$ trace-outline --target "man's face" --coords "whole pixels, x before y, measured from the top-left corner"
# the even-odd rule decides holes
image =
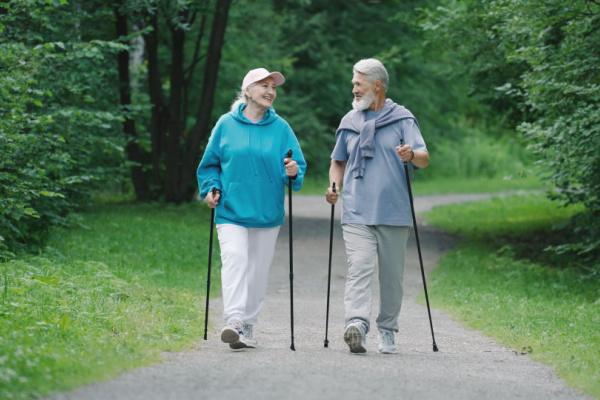
[[[372,89],[372,84],[366,79],[365,75],[357,72],[353,76],[352,82],[353,86],[353,91],[354,99],[352,105],[355,110],[366,110],[370,108],[376,96]]]

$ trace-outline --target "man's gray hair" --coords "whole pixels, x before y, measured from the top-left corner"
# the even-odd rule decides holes
[[[376,59],[365,59],[361,60],[354,65],[353,70],[354,73],[358,72],[366,76],[366,78],[370,83],[374,83],[377,79],[381,81],[386,91],[387,91],[389,83],[389,76],[386,69],[380,61]]]

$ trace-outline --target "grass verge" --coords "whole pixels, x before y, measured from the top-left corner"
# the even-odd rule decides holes
[[[153,204],[139,205],[100,205],[85,213],[85,226],[56,231],[50,244],[42,254],[0,264],[1,301],[0,310],[0,399],[26,399],[73,388],[86,383],[111,377],[123,370],[154,363],[160,359],[160,352],[188,349],[198,345],[203,334],[209,224],[209,209],[196,203],[178,207]],[[220,259],[213,260],[212,293],[218,292]]]
[[[490,178],[486,177],[450,179],[435,179],[427,180],[419,179],[417,170],[412,188],[415,195],[426,195],[452,193],[487,193],[514,190],[530,190],[543,189],[544,185],[540,179],[533,174],[519,177],[502,177]],[[324,195],[329,183],[327,176],[317,177],[307,176],[300,192],[301,194]]]
[[[552,229],[578,210],[573,208],[560,208],[542,195],[500,197],[483,202],[437,207],[424,215],[429,224],[465,236],[465,242],[445,256],[428,280],[432,305],[448,312],[457,320],[494,338],[504,345],[554,367],[558,375],[566,380],[568,384],[600,399],[600,270],[600,265],[543,251],[545,247],[564,240],[561,233]]]

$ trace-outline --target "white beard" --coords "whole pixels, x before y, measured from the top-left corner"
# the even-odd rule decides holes
[[[363,98],[359,101],[355,100],[357,99],[355,98],[352,103],[352,106],[354,110],[362,111],[367,110],[370,108],[376,97],[373,91],[371,89],[370,91],[361,97]]]

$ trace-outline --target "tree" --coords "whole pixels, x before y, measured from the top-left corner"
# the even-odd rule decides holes
[[[142,165],[142,157],[140,149],[138,145],[136,127],[134,118],[129,113],[132,105],[130,81],[130,53],[129,48],[125,48],[117,55],[119,81],[120,103],[125,114],[123,125],[123,131],[128,139],[126,147],[126,151],[129,159],[133,164],[130,169],[131,173],[131,181],[133,185],[137,199],[142,200],[148,200],[150,197],[150,190],[144,175]],[[117,40],[122,40],[129,36],[129,32],[127,18],[121,11],[124,5],[124,0],[116,0],[114,4],[115,28]]]
[[[600,3],[590,0],[548,0],[542,3],[532,0],[500,1],[481,3],[477,1],[449,2],[444,7],[430,12],[424,27],[434,33],[429,40],[437,40],[455,50],[474,77],[473,84],[488,100],[499,97],[511,103],[511,109],[521,109],[521,114],[513,114],[519,130],[528,139],[549,182],[559,189],[550,196],[564,204],[583,204],[586,210],[573,219],[571,229],[576,236],[571,242],[554,248],[558,251],[571,251],[590,253],[600,250],[600,154],[597,150],[600,146],[599,124],[600,120],[600,55],[597,50],[600,46]],[[494,79],[476,79],[489,70],[500,71],[504,69],[516,71],[503,79],[503,74],[493,74]],[[477,52],[481,48],[492,48],[492,52]],[[473,57],[480,60],[476,63],[469,63]]]
[[[279,110],[290,116],[289,121],[298,134],[309,164],[309,172],[326,177],[334,140],[334,134],[343,115],[350,110],[352,99],[351,88],[352,66],[361,59],[374,57],[383,62],[390,76],[388,97],[410,109],[417,117],[428,144],[433,149],[441,136],[459,136],[452,117],[458,108],[469,109],[474,101],[466,98],[466,87],[461,79],[449,80],[447,71],[448,59],[441,53],[428,49],[423,30],[418,26],[419,15],[418,8],[427,5],[438,4],[438,0],[420,1],[355,1],[333,0],[325,2],[309,1],[302,2],[278,0],[273,6],[283,20],[281,38],[293,62],[290,69],[293,75],[284,88],[286,95],[277,100]]]
[[[104,21],[102,13],[96,13],[94,2],[72,2],[78,13],[65,13],[66,2],[47,4],[33,2],[11,1],[0,4],[4,15],[0,29],[0,51],[3,55],[0,66],[0,257],[10,256],[9,252],[25,248],[34,249],[42,244],[51,226],[66,223],[68,213],[85,203],[91,190],[100,184],[122,176],[123,156],[122,138],[114,129],[120,121],[120,114],[111,101],[116,98],[115,87],[109,84],[112,70],[109,66],[115,54],[122,49],[121,45],[108,41],[96,40],[89,35],[100,35]]]
[[[200,47],[206,41],[204,35],[209,13],[209,1],[198,2],[186,1],[159,1],[143,2],[132,0],[119,4],[118,11],[122,16],[129,15],[138,30],[144,30],[145,51],[148,64],[148,89],[151,105],[151,143],[153,179],[155,194],[170,202],[190,201],[195,187],[193,178],[200,154],[200,145],[208,136],[215,91],[231,0],[217,0],[214,8],[207,53],[200,53]],[[205,60],[201,96],[189,98],[189,90],[194,84],[194,73],[201,60]],[[166,72],[160,52],[169,48],[170,58]],[[170,38],[160,34],[164,26],[169,31]],[[187,39],[193,32],[195,36],[192,47]],[[163,48],[159,45],[165,40],[169,40],[169,45]],[[190,119],[195,115],[196,121],[191,129]],[[200,18],[200,26],[194,29],[193,25]],[[169,89],[168,97],[164,89],[166,81]],[[197,108],[194,115],[192,108],[195,104]],[[189,59],[186,64],[186,54]]]

